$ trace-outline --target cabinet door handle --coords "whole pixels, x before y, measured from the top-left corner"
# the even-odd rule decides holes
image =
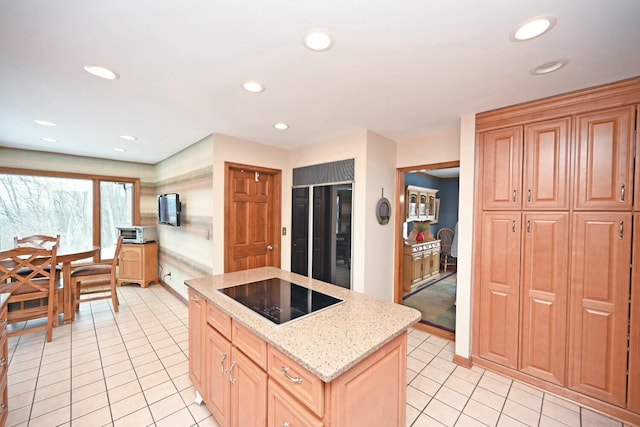
[[[287,421],[282,421],[281,426],[284,427],[290,427],[290,423]]]
[[[6,411],[7,413],[7,405],[3,403],[4,404],[0,404],[0,415],[3,415]]]
[[[623,182],[620,186],[620,190],[621,194],[620,198],[620,202],[624,203],[625,201],[625,185]]]
[[[3,318],[4,319],[0,319],[0,328],[5,327],[7,324],[8,320]]]
[[[513,199],[512,197],[513,203],[515,203],[517,202],[517,191],[515,188],[513,191]]]
[[[8,358],[6,357],[1,357],[0,360],[0,367],[3,367],[8,364]]]
[[[531,221],[529,220],[527,220],[527,234],[531,234]]]
[[[224,364],[227,358],[227,353],[224,353],[220,363],[221,365],[221,371],[224,377],[225,374],[226,376],[227,371],[224,367]]]
[[[230,381],[232,384],[236,384],[237,381],[236,380],[233,376],[233,371],[234,369],[237,365],[235,361],[234,362],[233,361],[229,370],[230,376]]]
[[[284,367],[284,365],[281,369],[282,374],[290,381],[294,383],[299,384],[303,382],[303,379],[299,377],[293,377],[288,374],[289,367]]]
[[[200,300],[196,295],[192,295],[191,298],[191,300],[195,302],[199,302]]]
[[[512,232],[515,233],[516,231],[516,221],[514,220],[512,220]]]
[[[623,240],[624,232],[624,221],[620,221],[619,224],[619,240]]]
[[[531,201],[531,189],[528,189],[527,197],[529,204]]]

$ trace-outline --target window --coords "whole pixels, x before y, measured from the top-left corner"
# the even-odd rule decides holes
[[[136,211],[135,190],[138,181],[134,179],[96,177],[88,176],[50,176],[30,174],[31,171],[20,171],[24,173],[0,173],[0,250],[5,250],[13,247],[13,237],[37,234],[60,235],[62,244],[67,245],[96,245],[103,249],[101,258],[108,259],[112,257],[117,239],[117,233],[115,227],[133,225]]]

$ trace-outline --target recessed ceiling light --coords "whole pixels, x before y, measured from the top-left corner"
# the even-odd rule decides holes
[[[130,135],[121,135],[120,138],[121,138],[128,141],[136,141],[138,138],[134,136]]]
[[[540,16],[538,17],[531,18],[522,23],[511,33],[510,38],[513,41],[523,41],[530,40],[547,32],[553,28],[557,21],[556,17],[550,16]]]
[[[285,130],[289,128],[289,125],[285,123],[281,122],[274,124],[274,127],[279,130]]]
[[[85,65],[84,68],[87,72],[95,76],[110,80],[114,80],[119,78],[119,75],[115,72],[111,70],[101,66],[93,65]]]
[[[54,138],[46,137],[42,137],[41,139],[46,142],[50,142],[53,143],[58,142],[58,140]]]
[[[259,93],[263,91],[264,91],[264,86],[259,83],[255,81],[248,81],[243,84],[243,88],[247,91],[253,93]]]
[[[551,61],[538,66],[530,70],[530,73],[534,75],[541,75],[550,73],[558,70],[568,64],[568,59],[563,58],[557,60]]]
[[[56,123],[44,120],[33,120],[33,122],[39,125],[44,126],[53,127],[51,126],[56,126]]]
[[[323,51],[327,50],[333,46],[333,40],[330,35],[325,32],[321,31],[312,31],[305,36],[304,41],[304,45],[311,50],[316,51]]]
[[[126,149],[118,147],[114,148],[114,151],[121,152],[125,152],[126,150]]]

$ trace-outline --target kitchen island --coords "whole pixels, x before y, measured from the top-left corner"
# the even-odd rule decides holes
[[[190,376],[200,394],[220,425],[285,426],[336,426],[405,425],[407,329],[421,318],[416,310],[272,267],[256,269],[186,280],[185,284],[189,287]],[[309,315],[278,325],[222,293],[218,289],[271,279],[278,278],[339,299],[343,302]]]

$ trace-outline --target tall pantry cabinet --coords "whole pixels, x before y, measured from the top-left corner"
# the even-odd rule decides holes
[[[640,168],[636,163],[640,77],[622,82],[479,114],[476,119],[477,135],[476,240],[474,244],[474,307],[473,362],[569,398],[632,423],[640,423],[640,245]]]

